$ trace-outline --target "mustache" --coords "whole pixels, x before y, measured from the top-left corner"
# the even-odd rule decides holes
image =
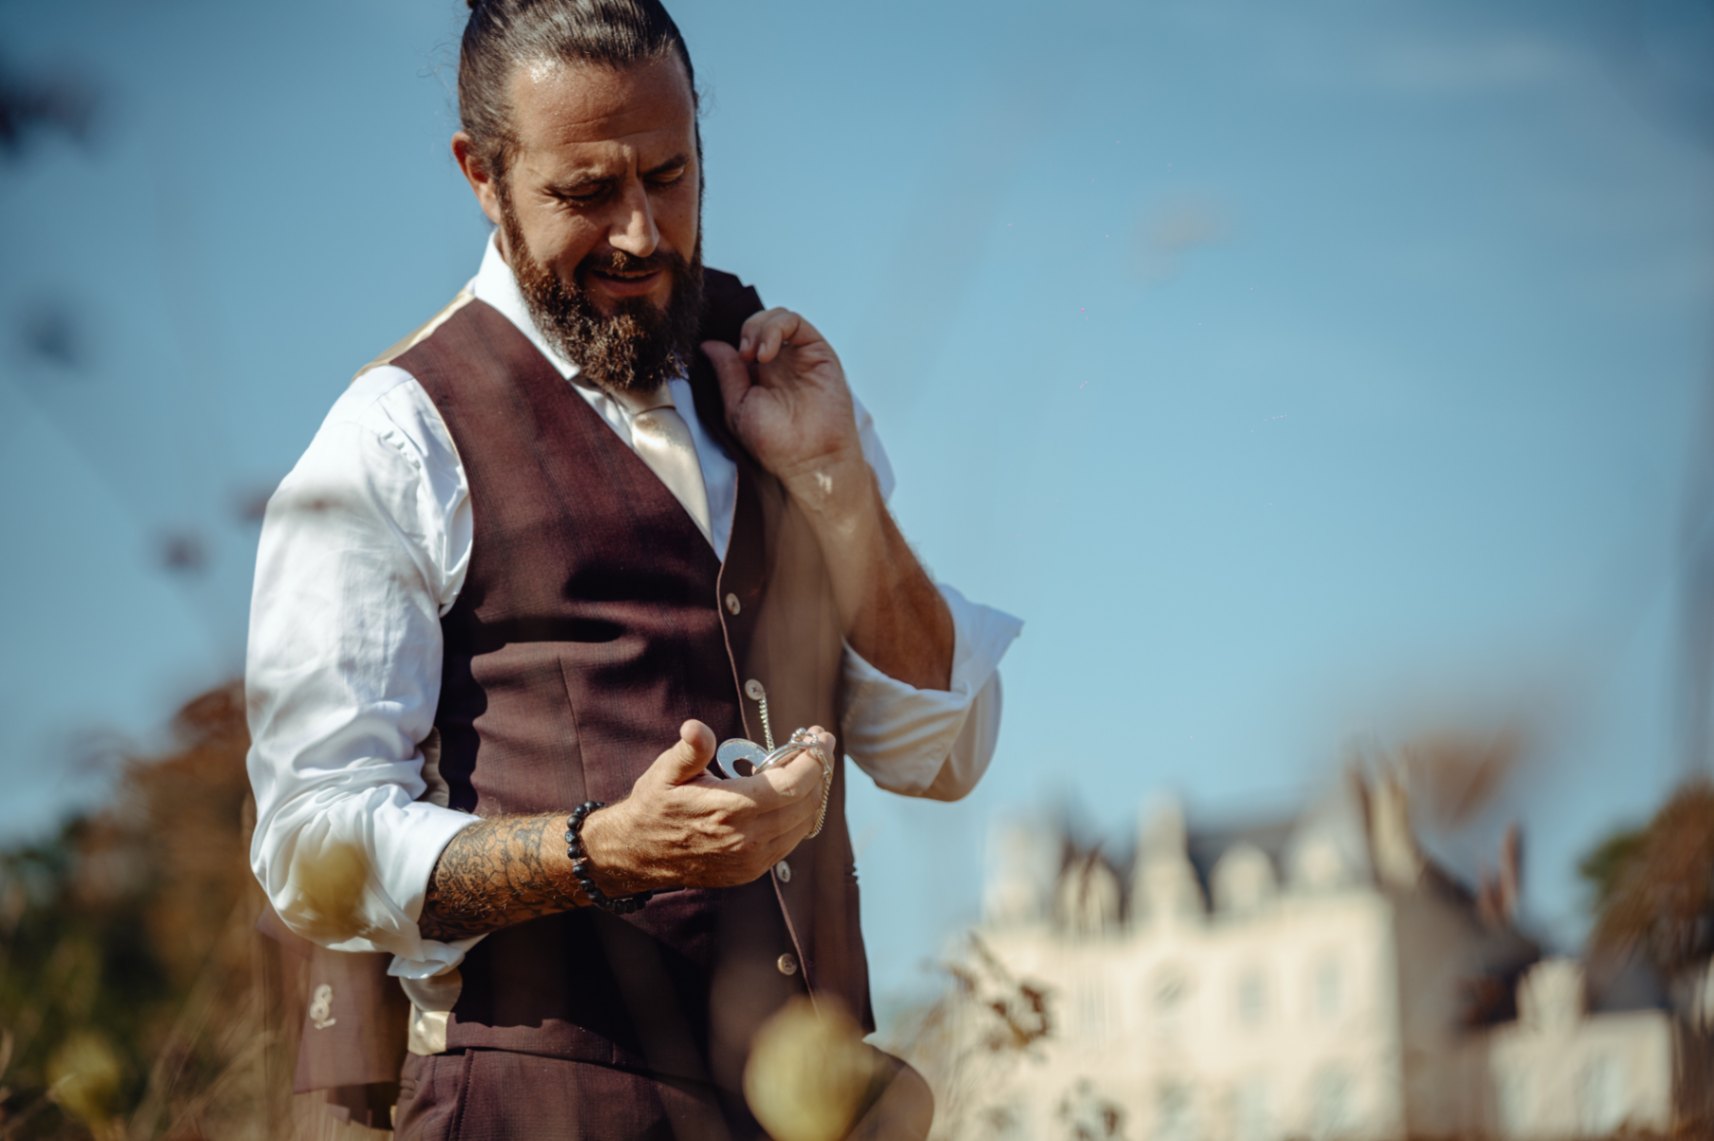
[[[675,252],[658,251],[648,256],[633,255],[621,250],[609,250],[587,256],[579,266],[579,277],[592,272],[619,274],[639,274],[665,270],[677,275],[682,273],[686,267],[685,259]]]

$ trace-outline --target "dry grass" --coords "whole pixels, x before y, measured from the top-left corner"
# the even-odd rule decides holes
[[[176,745],[163,756],[127,759],[111,806],[67,824],[55,837],[0,854],[0,1141],[93,1137],[100,1140],[380,1136],[374,1131],[334,1125],[308,1100],[289,1093],[303,987],[253,926],[263,901],[247,867],[245,735],[241,693],[235,684],[200,696],[175,716]],[[1007,1084],[1035,1059],[1056,1025],[1057,995],[1014,973],[978,940],[962,964],[950,968],[950,996],[923,1014],[901,1049],[943,1092],[934,1136],[945,1139],[986,1137],[1005,1127]],[[1663,967],[1700,961],[1714,948],[1714,785],[1681,789],[1650,824],[1605,852],[1597,946],[1646,955]],[[770,1085],[810,1091],[806,1102],[775,1107],[807,1137],[831,1135],[817,1114],[838,1109],[870,1079],[853,1030],[802,1017],[780,1023],[759,1052],[776,1079],[799,1071],[814,1081]],[[1462,762],[1445,806],[1456,816],[1489,793],[1516,750],[1508,746],[1454,750]],[[331,926],[345,926],[363,876],[359,855],[335,849],[314,877],[319,910]],[[1088,1091],[1071,1089],[1056,1119],[1066,1137],[1127,1137],[1124,1115]],[[1622,1133],[1629,1140],[1714,1138],[1714,1122],[1687,1123],[1670,1134]],[[1445,770],[1444,748],[1414,759]]]
[[[278,1017],[284,979],[252,927],[263,901],[246,864],[247,743],[240,693],[235,684],[206,693],[183,707],[174,719],[176,746],[165,756],[127,759],[110,807],[69,823],[52,839],[0,855],[0,1049],[0,1141],[67,1137],[124,1138],[246,1138],[278,1135],[268,1124],[290,1114],[289,1078],[281,1058],[288,1045]]]

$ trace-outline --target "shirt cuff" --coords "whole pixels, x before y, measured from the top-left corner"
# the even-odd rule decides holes
[[[486,936],[478,935],[455,941],[445,942],[423,938],[419,925],[428,887],[441,854],[453,838],[478,820],[476,815],[438,806],[430,806],[436,808],[433,823],[425,822],[408,850],[400,852],[395,879],[395,890],[399,891],[403,910],[414,926],[405,933],[405,946],[397,949],[388,974],[402,978],[421,979],[444,973],[458,966],[469,949]]]
[[[1023,626],[1020,620],[1000,610],[971,602],[951,586],[937,584],[953,622],[955,642],[949,689],[919,689],[883,673],[846,644],[844,662],[846,709],[843,731],[844,751],[881,787],[901,794],[951,800],[965,795],[977,783],[991,759],[997,735],[1001,698],[997,665]]]
[[[325,944],[332,950],[356,952],[388,952],[394,956],[388,974],[405,979],[427,979],[455,968],[482,936],[444,942],[423,937],[418,926],[432,873],[442,853],[452,838],[479,819],[475,815],[420,801],[407,804],[389,824],[370,833],[366,847],[372,866],[359,908],[361,935]],[[280,913],[289,920],[300,913],[302,896],[300,890]],[[314,932],[299,931],[312,939]]]

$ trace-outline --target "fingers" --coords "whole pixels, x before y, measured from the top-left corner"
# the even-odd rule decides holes
[[[789,807],[773,814],[772,819],[779,822],[780,829],[770,842],[778,848],[782,858],[815,829],[824,817],[824,806],[837,757],[835,737],[816,726],[812,731],[816,739],[815,745],[801,752],[786,762],[787,767],[796,767],[801,772],[804,767],[814,765],[813,783],[808,795],[795,794]]]
[[[818,330],[799,314],[787,309],[776,308],[755,313],[745,322],[740,335],[739,353],[743,360],[764,364],[772,362],[787,343],[798,345],[823,339]]]
[[[641,851],[650,852],[662,881],[701,887],[722,887],[751,882],[797,848],[820,821],[829,787],[829,759],[837,755],[834,736],[816,726],[804,748],[768,769],[749,777],[716,780],[705,770],[715,751],[715,736],[706,724],[692,719],[680,726],[680,740],[660,754],[633,786],[633,794],[618,805],[626,810],[624,826]]]
[[[769,784],[780,797],[792,800],[818,797],[823,776],[822,765],[811,750],[805,749],[757,776]]]
[[[839,758],[837,750],[837,741],[835,735],[820,726],[811,726],[810,731],[817,737],[817,746],[822,758],[833,764],[837,765]]]
[[[775,359],[783,345],[799,333],[804,321],[797,314],[788,310],[774,310],[761,324],[753,340],[754,358],[758,364],[769,363]]]
[[[748,366],[737,350],[724,342],[712,340],[701,343],[701,348],[713,368],[725,408],[730,415],[753,385]]]
[[[767,823],[759,828],[757,835],[757,853],[762,856],[765,864],[770,866],[791,853],[813,828],[819,813],[818,804],[812,801],[806,810],[776,813],[767,818]]]
[[[715,751],[716,743],[712,730],[702,722],[692,719],[681,724],[679,741],[660,754],[650,768],[652,774],[657,775],[670,785],[680,785],[694,781],[702,776]]]
[[[813,747],[803,749],[748,780],[759,782],[761,786],[754,794],[759,808],[778,809],[793,801],[811,799],[818,807],[824,780],[836,754],[836,741],[833,735],[816,725],[810,731],[816,740]]]

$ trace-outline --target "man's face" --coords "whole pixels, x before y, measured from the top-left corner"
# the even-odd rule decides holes
[[[538,327],[562,354],[579,365],[588,380],[608,390],[650,391],[683,368],[693,347],[701,296],[699,171],[693,98],[683,68],[673,57],[619,69],[587,64],[556,63],[518,66],[510,84],[512,127],[517,144],[503,179],[495,188],[503,248]]]

